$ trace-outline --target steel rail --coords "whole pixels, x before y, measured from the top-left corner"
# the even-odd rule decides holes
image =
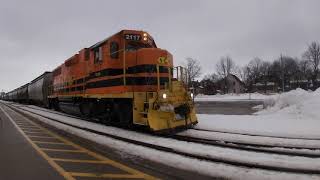
[[[195,128],[192,128],[192,130],[198,131],[213,132],[229,134],[243,135],[245,136],[262,137],[274,138],[289,139],[306,140],[320,140],[320,138],[312,138],[296,137],[288,137],[282,136],[266,135],[252,134],[248,133],[232,132],[225,131],[219,130],[211,130]]]

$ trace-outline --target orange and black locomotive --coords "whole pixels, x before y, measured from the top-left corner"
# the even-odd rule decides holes
[[[92,117],[96,117],[103,122],[110,122],[128,126],[135,124],[149,127],[153,131],[159,131],[177,128],[178,127],[188,127],[197,123],[196,115],[192,98],[185,85],[186,73],[182,67],[173,67],[173,61],[172,56],[168,51],[158,48],[154,40],[147,32],[131,30],[123,30],[88,48],[83,49],[68,59],[51,73],[49,83],[46,88],[47,96],[43,97],[46,101],[45,105],[52,107],[58,110],[71,108],[76,109],[84,116]]]

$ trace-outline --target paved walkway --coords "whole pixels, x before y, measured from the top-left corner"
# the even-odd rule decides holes
[[[39,180],[42,179],[50,180],[69,179],[129,179],[156,179],[152,176],[110,159],[104,156],[91,151],[68,140],[39,125],[17,113],[0,103],[0,179],[12,180],[25,179]]]
[[[251,109],[255,106],[263,104],[263,101],[198,101],[200,102],[195,102],[196,108],[196,112],[199,114],[215,114],[234,115],[249,115],[257,111],[258,110]]]

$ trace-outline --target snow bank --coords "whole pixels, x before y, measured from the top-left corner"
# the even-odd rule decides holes
[[[256,113],[258,115],[262,115],[275,114],[287,116],[294,116],[298,119],[304,120],[308,119],[319,120],[320,122],[320,113],[315,109],[320,106],[320,88],[313,92],[311,91],[306,91],[302,89],[298,88],[298,89],[290,91],[291,92],[284,93],[279,96],[268,99],[264,102],[266,109],[263,110]]]
[[[252,101],[252,100],[254,101],[267,99],[277,95],[266,95],[258,93],[246,93],[242,94],[229,94],[219,95],[221,94],[213,95],[204,95],[200,94],[195,97],[195,101]]]
[[[197,114],[199,121],[198,125],[195,127],[198,129],[214,130],[226,132],[233,132],[245,134],[259,135],[274,136],[284,137],[303,138],[320,138],[320,130],[319,132],[320,121],[313,119],[299,119],[294,116],[289,116],[282,114],[255,115],[217,115]]]
[[[320,138],[320,133],[319,129],[320,125],[320,114],[317,109],[320,105],[320,88],[315,91],[311,92],[300,89],[293,90],[289,92],[278,95],[273,95],[263,101],[266,107],[264,110],[258,112],[253,115],[216,115],[198,114],[199,123],[197,128],[201,129],[214,130],[251,134],[266,135],[286,137]]]

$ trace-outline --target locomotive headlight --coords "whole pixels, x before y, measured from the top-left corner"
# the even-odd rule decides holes
[[[146,37],[147,35],[147,33],[144,33],[143,36]]]
[[[167,94],[164,93],[162,96],[164,100],[165,99],[167,98]]]
[[[147,37],[144,37],[143,40],[146,41],[147,39]]]

